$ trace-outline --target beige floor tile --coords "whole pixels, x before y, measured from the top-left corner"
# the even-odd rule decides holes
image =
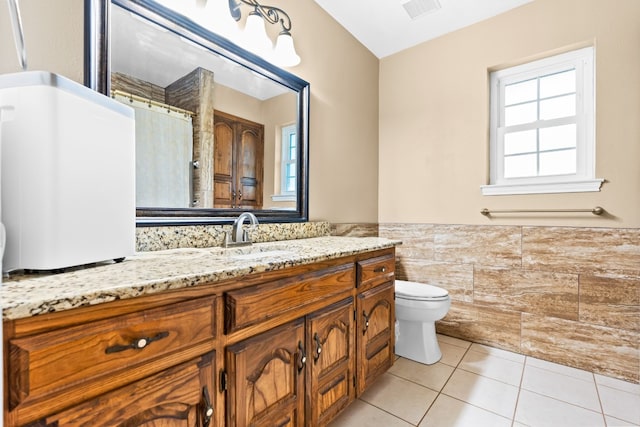
[[[436,391],[440,391],[444,386],[446,382],[454,371],[454,367],[441,363],[437,363],[430,365],[423,364],[404,358],[400,358],[395,363],[393,367],[388,371],[389,373],[429,388]]]
[[[387,373],[377,380],[375,384],[361,396],[362,400],[400,418],[414,425],[418,424],[426,412],[437,396],[437,392],[414,383]]]
[[[597,391],[594,380],[588,381],[581,379],[527,365],[525,367],[521,388],[530,391],[588,409],[599,412],[601,409]]]
[[[597,384],[623,391],[635,394],[640,396],[640,384],[637,384],[606,376],[598,374],[594,374],[595,380]]]
[[[602,404],[602,409],[605,414],[625,421],[640,425],[640,395],[623,391],[605,386],[599,386],[598,390]]]
[[[466,353],[458,368],[500,381],[501,381],[519,388],[522,377],[524,367],[524,363],[520,362],[516,362],[483,352],[472,351],[474,347]]]
[[[437,334],[437,338],[440,343],[445,343],[468,349],[472,344],[471,342],[461,339],[441,334]]]
[[[329,424],[330,427],[357,427],[361,426],[374,427],[410,427],[410,424],[371,405],[360,400],[356,400],[341,414],[334,421]]]
[[[454,373],[446,385],[442,392],[447,395],[458,399],[508,418],[512,418],[514,413],[519,388],[496,380],[458,369]]]
[[[593,375],[591,372],[567,366],[552,362],[528,356],[525,362],[527,366],[533,366],[542,369],[581,379],[588,381],[593,381]]]
[[[596,412],[525,390],[522,390],[519,397],[515,417],[515,421],[528,426],[545,427],[601,427],[605,427],[604,416],[600,413]]]
[[[510,418],[506,418],[445,395],[440,394],[423,420],[418,427],[511,427],[511,422]]]
[[[505,350],[487,346],[482,344],[473,343],[469,349],[471,351],[473,351],[487,354],[505,359],[515,362],[524,363],[526,358],[524,355]]]
[[[456,367],[462,359],[467,349],[456,345],[450,344],[447,342],[438,342],[442,353],[442,357],[440,362],[446,364],[450,366]]]

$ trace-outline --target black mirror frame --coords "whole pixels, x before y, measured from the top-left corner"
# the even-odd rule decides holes
[[[84,18],[85,24],[84,85],[108,96],[110,92],[110,2],[148,19],[159,25],[268,78],[298,93],[298,132],[300,144],[299,151],[296,210],[258,210],[252,211],[262,223],[289,222],[308,222],[309,129],[310,84],[294,75],[241,48],[228,40],[199,26],[176,12],[150,0],[84,0]],[[231,223],[240,213],[239,209],[164,208],[136,209],[137,226],[155,226],[217,224]]]

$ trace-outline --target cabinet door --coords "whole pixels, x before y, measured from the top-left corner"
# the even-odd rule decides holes
[[[57,414],[30,424],[34,426],[60,427],[65,426],[85,426],[100,427],[113,426],[126,427],[143,426],[182,427],[211,427],[215,424],[214,409],[216,392],[214,378],[215,353],[212,352],[200,358],[168,369],[150,377],[143,379]]]
[[[264,147],[263,136],[263,125],[243,123],[237,123],[237,153],[236,172],[237,206],[247,209],[262,209],[263,156]]]
[[[307,359],[304,348],[304,319],[299,319],[228,347],[226,352],[228,377],[227,408],[227,425],[232,426],[244,427],[253,426],[302,426],[304,422],[304,369]]]
[[[353,327],[353,299],[349,298],[344,301],[333,305],[309,316],[307,322],[307,344],[309,365],[308,372],[308,393],[306,409],[307,413],[307,425],[314,426],[325,425],[354,399],[355,395],[354,379],[355,375],[354,371],[355,361]]]
[[[215,115],[214,134],[215,147],[214,152],[214,208],[230,208],[235,207],[236,192],[234,179],[235,167],[234,132],[233,123],[228,122],[223,116]]]
[[[358,295],[357,300],[357,326],[356,330],[358,358],[357,362],[358,370],[358,395],[362,393],[374,380],[393,365],[394,357],[395,306],[394,297],[394,282],[390,281]]]
[[[264,125],[222,112],[216,110],[214,117],[214,208],[230,208],[261,209],[263,204],[264,156]]]

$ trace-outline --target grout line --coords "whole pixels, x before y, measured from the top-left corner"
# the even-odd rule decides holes
[[[520,402],[519,401],[522,389],[522,388],[525,372],[527,365],[528,356],[525,356],[523,364],[523,367],[520,380],[518,387],[518,389],[515,406],[514,409],[512,419],[512,427],[513,427],[516,422],[516,416],[518,408]]]
[[[470,350],[472,344],[470,341],[469,344],[466,348],[463,354],[455,366],[448,365],[443,363],[446,366],[453,367],[453,369],[440,389],[437,391],[437,395],[427,409],[425,413],[418,423],[418,425],[424,421],[428,414],[431,409],[442,393],[443,390],[446,386],[458,368],[460,364],[466,355]],[[455,346],[459,348],[463,348],[464,347]]]
[[[600,394],[600,388],[598,382],[596,381],[594,373],[592,373],[592,377],[595,385],[597,397],[598,397],[598,402],[600,406],[601,416],[602,414],[604,426],[607,426],[607,422],[605,413]]]
[[[409,425],[416,426],[420,423],[416,424],[415,425],[408,421],[390,412],[371,403],[361,399],[362,398],[358,398],[358,401],[359,400],[363,403],[379,410],[390,415],[399,420]]]

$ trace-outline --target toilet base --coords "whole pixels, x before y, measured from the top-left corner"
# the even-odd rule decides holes
[[[435,322],[421,322],[405,321],[398,319],[399,324],[397,330],[395,349],[395,353],[399,356],[403,357],[425,364],[433,364],[441,360],[442,354],[436,337]]]

